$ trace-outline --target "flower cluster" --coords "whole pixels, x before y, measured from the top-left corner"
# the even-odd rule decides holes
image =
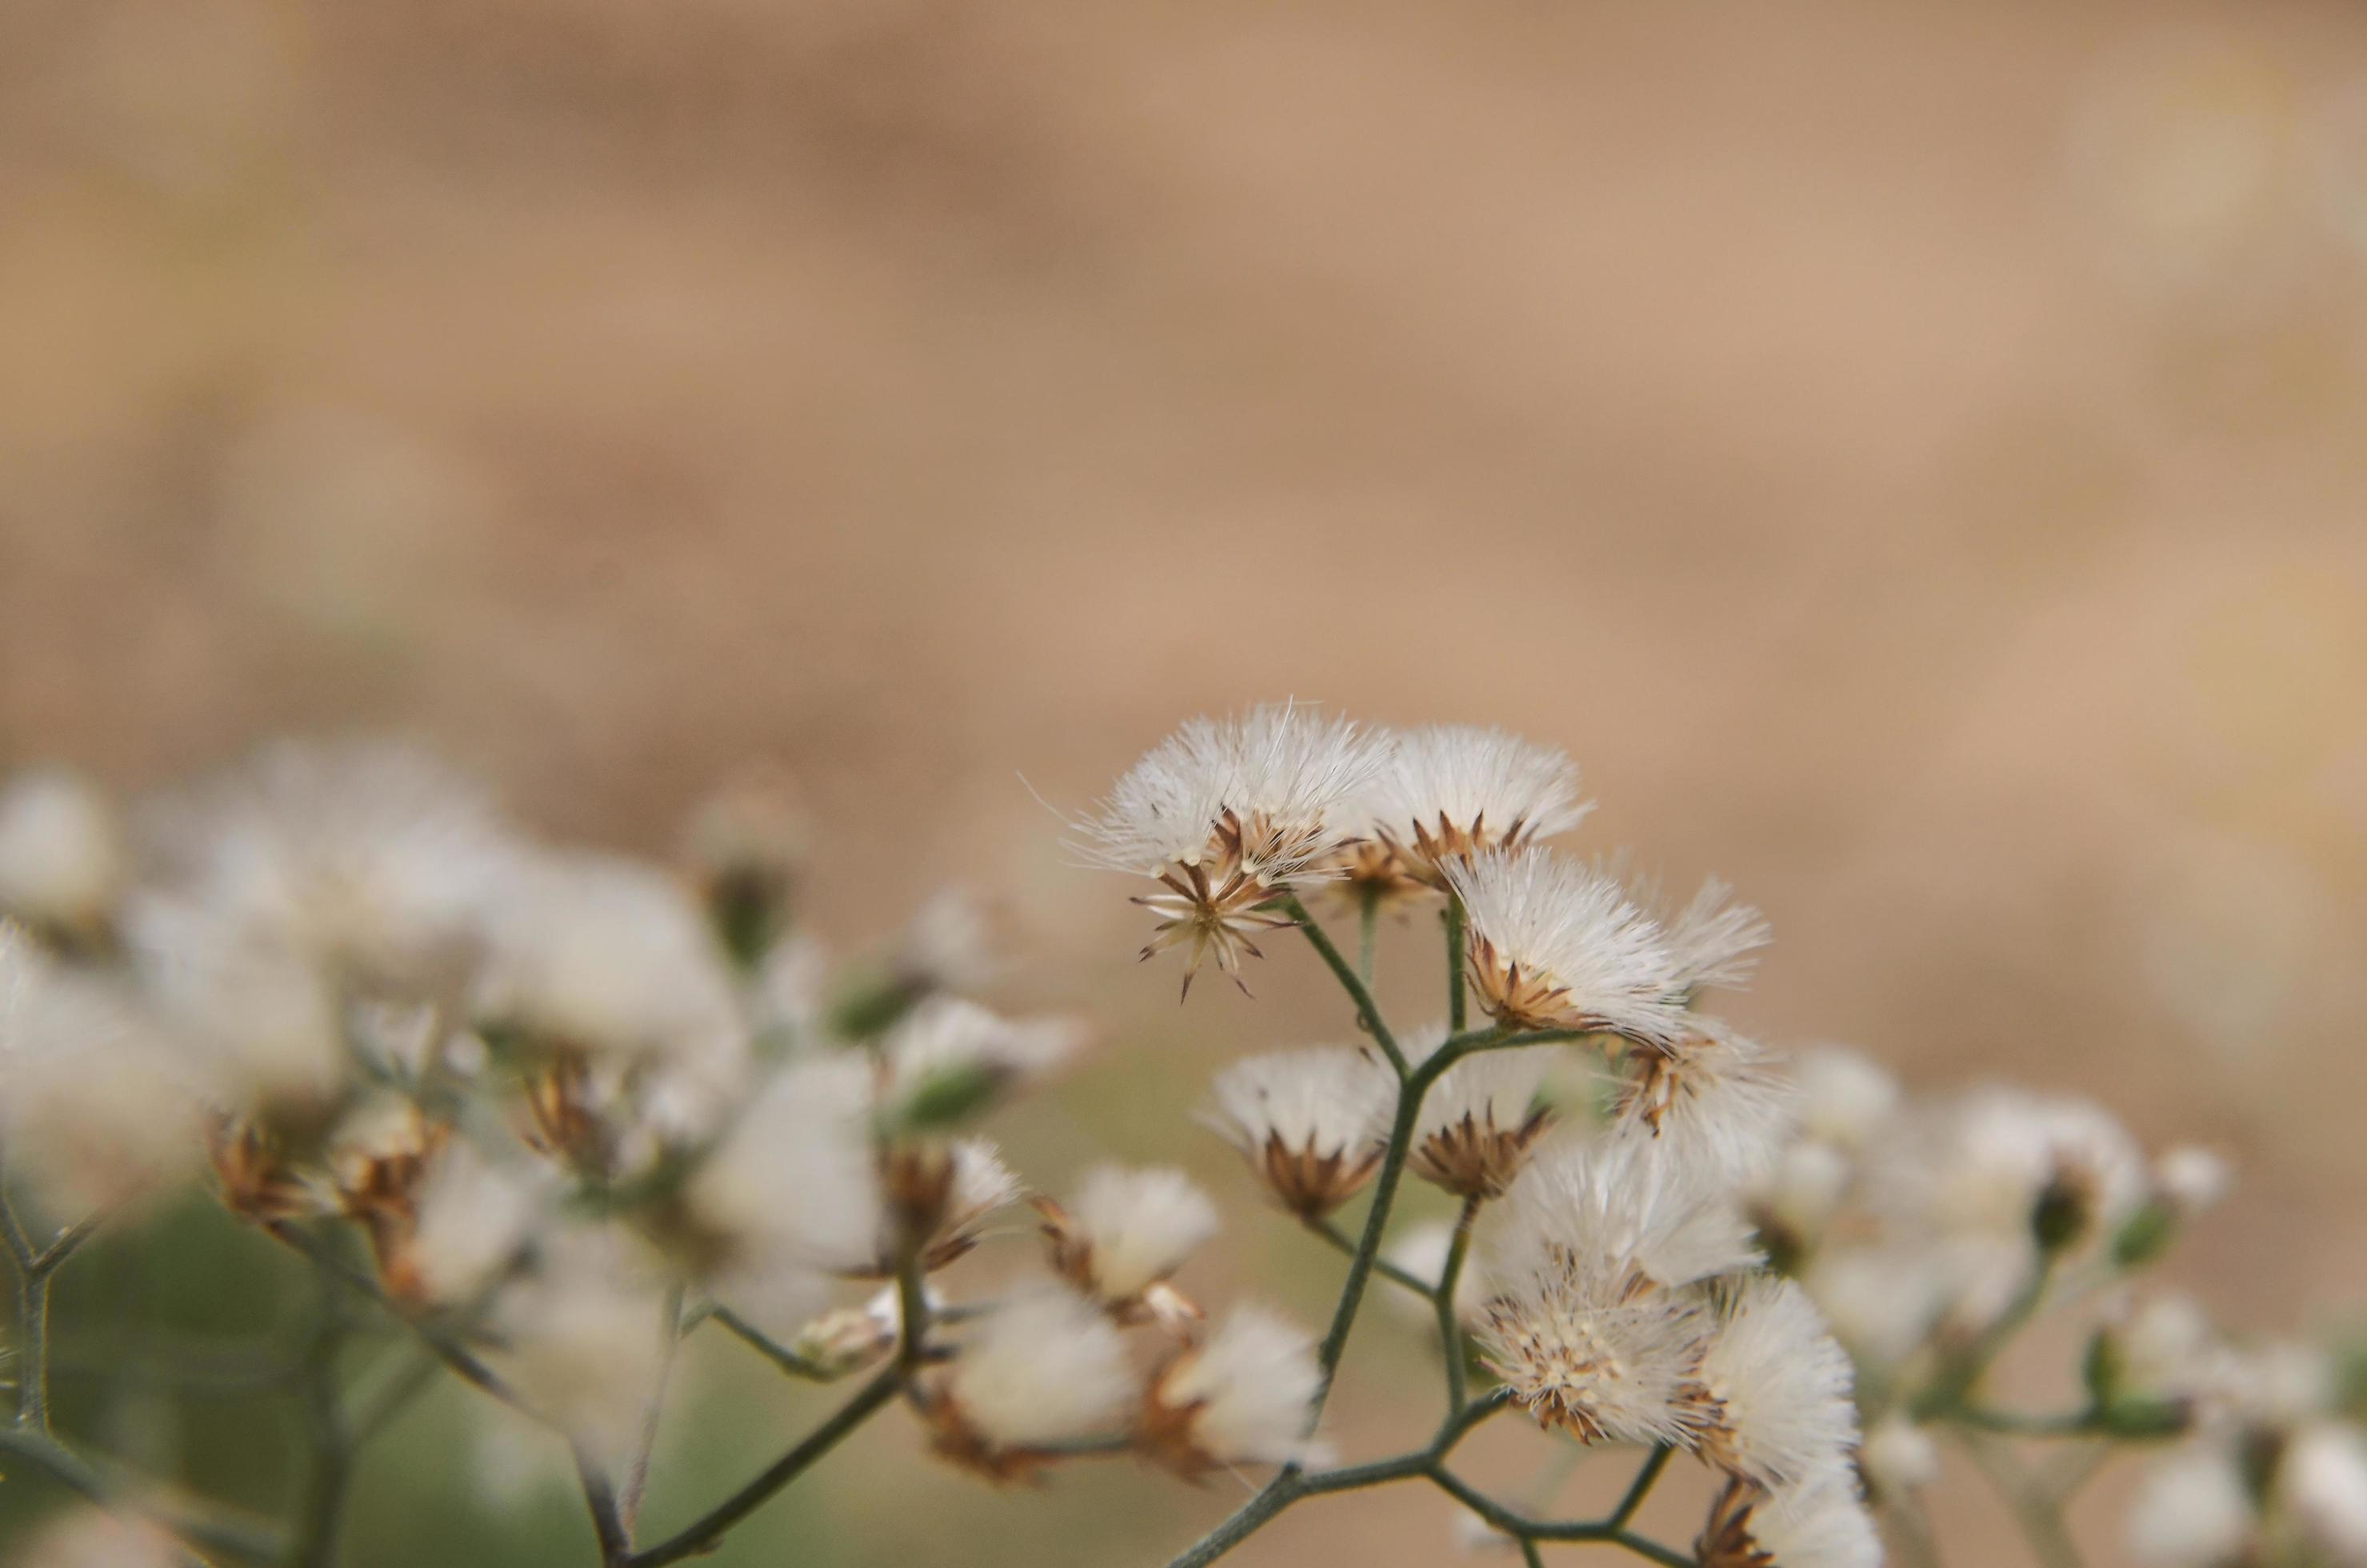
[[[1087,862],[1148,879],[1149,945],[1234,978],[1283,931],[1303,936],[1348,998],[1340,1036],[1240,1056],[1217,1074],[1201,1116],[1291,1228],[1346,1255],[1339,1298],[1319,1337],[1249,1301],[1206,1312],[1184,1275],[1221,1229],[1217,1205],[1184,1169],[1098,1163],[1053,1192],[1030,1188],[980,1121],[1086,1048],[1071,1021],[1007,1016],[983,1002],[1007,946],[991,903],[940,893],[874,957],[835,962],[804,918],[811,829],[776,775],[719,791],[667,865],[543,840],[442,765],[390,744],[288,744],[125,811],[69,773],[32,772],[0,789],[0,1137],[18,1208],[0,1217],[21,1283],[17,1418],[0,1448],[71,1478],[86,1472],[49,1430],[44,1354],[48,1282],[94,1225],[188,1177],[474,1385],[565,1437],[607,1568],[658,1568],[701,1552],[879,1410],[906,1407],[930,1452],[990,1481],[1030,1480],[1088,1457],[1127,1455],[1188,1481],[1258,1470],[1263,1484],[1172,1567],[1201,1568],[1303,1498],[1400,1480],[1436,1485],[1487,1542],[1589,1544],[1697,1568],[1873,1568],[1890,1532],[1915,1543],[1945,1435],[2010,1478],[2017,1517],[2048,1519],[2069,1483],[2011,1477],[2002,1443],[2174,1443],[2141,1488],[2132,1550],[2159,1568],[2289,1568],[2367,1562],[2367,1453],[2354,1374],[2302,1348],[2243,1346],[2140,1278],[2225,1181],[2215,1159],[2191,1148],[2152,1158],[2098,1107],[1998,1086],[1917,1098],[1865,1057],[1829,1048],[1785,1062],[1710,1009],[1770,940],[1766,921],[1716,878],[1679,903],[1614,855],[1556,846],[1591,811],[1565,754],[1491,729],[1368,727],[1292,702],[1186,724],[1123,775],[1070,839]],[[860,1380],[837,1413],[674,1536],[640,1542],[636,1513],[679,1339],[708,1323],[805,1381]],[[1379,1281],[1435,1334],[1446,1413],[1424,1446],[1341,1468],[1316,1434],[1365,1295]],[[1525,1411],[1540,1442],[1641,1455],[1614,1511],[1576,1521],[1506,1502],[1455,1468],[1462,1437],[1503,1410]],[[2082,1311],[2093,1318],[2075,1409],[2034,1415],[1996,1403],[1988,1374],[2033,1320]],[[1376,998],[1376,921],[1436,911],[1444,1005],[1420,1027],[1394,1028]],[[155,1506],[126,1522],[61,1524],[54,1560],[171,1561],[227,1528]],[[1699,1477],[1689,1548],[1645,1536],[1638,1511],[1670,1469]],[[244,1534],[241,1556],[327,1562],[334,1542]],[[1408,1176],[1450,1218],[1403,1224]],[[346,1397],[323,1356],[311,1409]],[[1352,960],[1324,918],[1359,926]]]

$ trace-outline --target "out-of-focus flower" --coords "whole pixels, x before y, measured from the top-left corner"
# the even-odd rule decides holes
[[[1138,1443],[1157,1463],[1195,1479],[1213,1469],[1243,1464],[1290,1464],[1319,1461],[1324,1451],[1308,1438],[1308,1414],[1322,1380],[1310,1335],[1255,1307],[1237,1307],[1204,1344],[1180,1350],[1153,1379],[1140,1419]]]
[[[900,1257],[909,1249],[925,1271],[934,1271],[966,1255],[976,1244],[987,1218],[1022,1197],[1024,1186],[1004,1164],[991,1141],[970,1137],[946,1144],[924,1142],[891,1146],[882,1161],[880,1182],[887,1221],[879,1233],[869,1274],[883,1278],[895,1274]]]
[[[1210,958],[1240,984],[1241,960],[1258,955],[1254,934],[1290,923],[1270,904],[1292,888],[1336,875],[1338,853],[1365,829],[1357,804],[1387,754],[1387,742],[1347,721],[1321,719],[1309,706],[1287,703],[1258,707],[1239,719],[1191,721],[1122,776],[1093,816],[1077,823],[1072,846],[1092,864],[1154,878],[1162,891],[1137,899],[1160,920],[1144,958],[1172,946],[1186,949],[1185,992],[1201,960]]]
[[[1135,1169],[1105,1165],[1088,1173],[1071,1203],[1065,1207],[1046,1197],[1036,1199],[1055,1269],[1079,1288],[1112,1308],[1123,1321],[1138,1316],[1163,1316],[1187,1305],[1170,1290],[1150,1298],[1194,1253],[1214,1237],[1219,1227],[1217,1211],[1206,1194],[1180,1170],[1163,1167]]]
[[[188,1559],[176,1541],[162,1528],[138,1520],[77,1506],[49,1522],[20,1546],[19,1568],[177,1568]]]
[[[767,1332],[801,1321],[819,1306],[830,1274],[865,1270],[874,1266],[887,1221],[870,1141],[869,1088],[863,1064],[851,1057],[822,1057],[793,1063],[772,1074],[705,1157],[687,1174],[669,1208],[668,1239],[714,1289],[753,1315],[760,1299]]]
[[[1009,1020],[968,1000],[941,996],[919,1004],[883,1037],[880,1055],[885,1069],[879,1093],[883,1118],[890,1126],[932,1125],[957,1118],[1009,1087],[1048,1073],[1075,1053],[1086,1040],[1084,1028],[1067,1018]]]
[[[1863,1467],[1878,1497],[1894,1499],[1907,1496],[1936,1483],[1940,1474],[1939,1450],[1929,1430],[1903,1415],[1894,1415],[1875,1425],[1866,1437],[1863,1457]]]
[[[721,942],[744,969],[757,968],[788,926],[793,902],[810,858],[815,829],[788,778],[778,770],[764,767],[736,778],[703,802],[693,816],[686,835],[685,854]]]
[[[1243,1059],[1220,1073],[1214,1084],[1208,1124],[1243,1154],[1267,1188],[1285,1209],[1307,1219],[1319,1219],[1338,1207],[1367,1182],[1378,1167],[1394,1081],[1386,1068],[1355,1047],[1329,1047],[1265,1054]]]
[[[51,960],[15,926],[0,921],[0,1133],[11,1160],[60,1218],[72,1221],[145,1194],[191,1172],[199,1153],[208,1083],[193,1070],[178,1040],[167,1035],[133,995],[109,979]]]
[[[419,1299],[442,1305],[464,1302],[496,1281],[520,1257],[532,1238],[551,1221],[558,1194],[549,1171],[538,1165],[498,1163],[486,1157],[470,1142],[456,1141],[444,1149],[419,1191],[416,1220],[408,1249],[409,1278]]]
[[[1410,1227],[1383,1255],[1389,1264],[1434,1290],[1444,1271],[1455,1229],[1452,1222],[1439,1221]],[[1491,1292],[1482,1263],[1477,1256],[1467,1256],[1457,1278],[1454,1304],[1457,1320],[1467,1325],[1476,1322]],[[1403,1314],[1408,1322],[1435,1331],[1437,1316],[1432,1304],[1405,1291],[1391,1291],[1382,1299]]]
[[[2196,1441],[2180,1446],[2148,1467],[2130,1510],[2126,1540],[2130,1557],[2146,1568],[2230,1568],[2248,1560],[2257,1524],[2253,1502],[2236,1456],[2214,1441]]]
[[[649,1260],[637,1256],[626,1239],[608,1230],[583,1227],[548,1233],[537,1248],[537,1267],[504,1288],[496,1297],[491,1324],[498,1337],[493,1366],[533,1412],[570,1437],[595,1461],[613,1469],[629,1454],[648,1416],[672,1343],[668,1296]]]
[[[1791,1063],[1802,1134],[1852,1153],[1864,1149],[1887,1127],[1902,1098],[1898,1084],[1890,1074],[1856,1051],[1829,1046],[1799,1053]]]
[[[0,786],[0,913],[80,944],[102,942],[110,929],[130,873],[130,858],[122,827],[113,805],[96,785],[67,769],[40,768],[21,772]]]
[[[2327,1561],[2345,1567],[2367,1562],[2367,1436],[2350,1424],[2327,1421],[2306,1426],[2293,1438],[2277,1469],[2273,1504],[2293,1532]]]
[[[1128,1359],[1123,1336],[1097,1306],[1064,1288],[1025,1295],[987,1313],[950,1365],[929,1381],[923,1393],[934,1451],[957,1463],[1000,1481],[1031,1476],[1063,1445],[1120,1433],[1138,1396],[1140,1382]]]
[[[1586,865],[1541,851],[1513,854],[1496,849],[1449,864],[1447,878],[1468,912],[1470,975],[1483,1005],[1499,1024],[1513,1028],[1603,1030],[1658,1044],[1668,1043],[1684,1028],[1676,962],[1659,925],[1629,900],[1615,881]]]

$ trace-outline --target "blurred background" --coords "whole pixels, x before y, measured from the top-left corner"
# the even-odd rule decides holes
[[[821,824],[815,914],[855,951],[948,879],[1007,898],[1031,937],[1024,998],[1092,1015],[1105,1039],[1091,1064],[995,1130],[1045,1186],[1103,1155],[1184,1160],[1236,1201],[1227,1261],[1195,1277],[1220,1300],[1245,1283],[1313,1318],[1336,1282],[1182,1114],[1221,1060],[1342,1026],[1301,954],[1178,1006],[1117,881],[1069,869],[1044,801],[1079,807],[1181,716],[1294,693],[1383,722],[1499,722],[1571,750],[1602,803],[1580,845],[1628,844],[1677,883],[1718,870],[1769,911],[1780,938],[1738,1017],[1778,1044],[1849,1040],[1925,1085],[2005,1076],[2111,1101],[2151,1144],[2198,1139],[2234,1156],[2242,1183],[2176,1267],[2232,1322],[2283,1331],[2367,1287],[2367,13],[2352,5],[1201,6],[734,0],[11,0],[0,8],[0,764],[65,759],[130,792],[284,732],[396,730],[491,776],[524,817],[589,840],[663,853],[700,794],[743,762],[786,763]],[[716,1562],[1121,1564],[1163,1559],[1237,1499],[1105,1467],[1008,1494],[914,1461],[910,1426],[886,1422],[738,1537]],[[576,1563],[591,1550],[563,1466],[455,1387],[416,1405],[379,1449],[350,1532],[355,1565]],[[77,1261],[59,1309],[159,1334],[253,1332],[280,1312],[270,1246],[196,1208]],[[105,1366],[60,1378],[67,1422],[132,1460],[256,1506],[286,1501],[300,1427],[270,1399],[167,1395]],[[651,1519],[684,1518],[809,1421],[814,1403],[725,1343],[699,1346],[663,1446]],[[1456,1550],[1438,1498],[1396,1491],[1297,1511],[1237,1561],[1430,1563]],[[1334,1410],[1352,1455],[1430,1419],[1420,1333],[1373,1312]],[[1957,1563],[2024,1561],[1976,1487],[1942,1502]],[[1429,1006],[1433,933],[1393,935],[1391,995]],[[2094,1562],[2116,1561],[2118,1490],[2108,1479],[2079,1513]],[[50,1501],[31,1481],[0,1488],[0,1541]],[[1652,1522],[1689,1540],[1700,1498],[1672,1487]],[[1504,1476],[1535,1461],[1499,1431]]]

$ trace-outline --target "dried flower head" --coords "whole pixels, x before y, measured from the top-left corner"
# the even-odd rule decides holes
[[[1697,1017],[1692,1028],[1665,1045],[1628,1044],[1623,1051],[1614,1121],[1621,1134],[1657,1142],[1663,1157],[1727,1183],[1746,1184],[1763,1176],[1776,1159],[1793,1111],[1790,1087],[1773,1072],[1763,1050],[1731,1028]]]
[[[698,807],[685,835],[685,857],[724,947],[744,966],[754,967],[776,944],[787,926],[791,905],[810,859],[815,830],[787,774],[776,767],[759,767],[733,778]]]
[[[1289,923],[1270,905],[1292,887],[1336,874],[1338,853],[1364,830],[1356,804],[1386,755],[1386,743],[1345,720],[1325,720],[1302,704],[1260,706],[1239,719],[1192,721],[1145,756],[1119,780],[1093,815],[1077,824],[1073,846],[1092,864],[1153,877],[1162,891],[1137,899],[1160,920],[1143,958],[1178,945],[1188,949],[1184,990],[1205,958],[1240,983],[1241,959],[1259,955],[1254,935]]]
[[[1694,1551],[1699,1568],[1879,1568],[1884,1557],[1879,1535],[1847,1471],[1833,1470],[1805,1485],[1773,1493],[1736,1478],[1718,1494]]]
[[[1357,1047],[1331,1047],[1265,1054],[1243,1059],[1220,1073],[1213,1085],[1214,1105],[1206,1119],[1214,1130],[1240,1151],[1270,1192],[1290,1211],[1310,1220],[1325,1216],[1361,1188],[1378,1168],[1394,1080],[1387,1069]]]
[[[69,942],[88,945],[105,940],[130,874],[130,857],[122,828],[112,804],[94,784],[69,770],[39,767],[16,775],[0,787],[0,916],[11,916]]]
[[[1527,1160],[1533,1145],[1552,1123],[1552,1111],[1539,1101],[1539,1092],[1552,1062],[1544,1051],[1534,1049],[1476,1053],[1454,1063],[1426,1090],[1409,1159],[1409,1168],[1421,1177],[1461,1197],[1488,1199],[1502,1196]],[[1443,1025],[1409,1046],[1424,1056],[1443,1043],[1447,1034]]]
[[[347,1116],[328,1145],[326,1165],[336,1211],[358,1222],[368,1239],[381,1282],[392,1295],[408,1298],[423,1293],[413,1249],[423,1191],[433,1162],[450,1135],[449,1124],[431,1119],[409,1098],[389,1097],[368,1102]]]
[[[988,1218],[1023,1195],[1024,1186],[1003,1163],[991,1140],[968,1137],[947,1144],[920,1140],[890,1145],[880,1156],[880,1188],[884,1196],[887,1218],[868,1275],[886,1278],[896,1272],[899,1258],[909,1250],[928,1272],[943,1267],[972,1250]]]
[[[1499,1294],[1485,1306],[1478,1335],[1490,1364],[1541,1425],[1569,1428],[1580,1441],[1690,1442],[1704,1418],[1690,1383],[1713,1323],[1699,1295],[1682,1287],[1756,1262],[1742,1222],[1707,1194],[1687,1188],[1661,1166],[1639,1164],[1625,1150],[1573,1148],[1539,1159],[1514,1183],[1499,1216],[1487,1268]]]
[[[1128,1359],[1123,1336],[1096,1305],[1063,1288],[1022,1296],[987,1313],[953,1361],[927,1384],[922,1393],[934,1450],[951,1460],[998,1481],[1033,1477],[1060,1446],[1121,1431],[1138,1396],[1139,1381]]]
[[[1579,770],[1565,754],[1500,730],[1466,726],[1426,726],[1397,733],[1388,760],[1375,778],[1367,806],[1376,840],[1387,846],[1406,874],[1444,892],[1446,864],[1490,848],[1512,852],[1574,827],[1592,807],[1579,797]]]
[[[1323,1451],[1308,1438],[1308,1416],[1322,1379],[1310,1335],[1255,1307],[1237,1307],[1204,1344],[1180,1350],[1153,1378],[1140,1417],[1137,1444],[1153,1460],[1186,1477],[1197,1478],[1215,1469],[1245,1464],[1310,1463]]]
[[[1122,1321],[1156,1314],[1154,1307],[1174,1310],[1181,1299],[1163,1291],[1155,1304],[1148,1298],[1219,1230],[1217,1209],[1206,1193],[1181,1171],[1165,1167],[1135,1169],[1105,1165],[1089,1172],[1069,1208],[1042,1196],[1036,1199],[1056,1272],[1116,1312]]]
[[[1600,1030],[1664,1044],[1683,1028],[1676,961],[1658,924],[1627,898],[1615,881],[1580,862],[1541,851],[1517,854],[1495,849],[1447,865],[1448,881],[1468,913],[1470,972],[1482,1004],[1499,1024],[1514,1028]]]
[[[1724,1294],[1718,1303],[1717,1323],[1693,1379],[1693,1396],[1704,1415],[1697,1427],[1697,1446],[1704,1457],[1736,1475],[1773,1490],[1797,1485],[1823,1469],[1840,1466],[1859,1439],[1851,1363],[1806,1292],[1788,1279],[1759,1275]]]

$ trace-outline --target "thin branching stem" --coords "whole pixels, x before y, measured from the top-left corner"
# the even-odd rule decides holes
[[[2064,1519],[2060,1505],[2028,1474],[1998,1440],[1961,1433],[1965,1448],[2008,1506],[2034,1558],[2045,1568],[2083,1568],[2083,1558]]]
[[[1374,982],[1376,962],[1378,918],[1380,894],[1375,888],[1365,887],[1358,893],[1359,941],[1357,974],[1368,989]]]
[[[1476,1220],[1482,1199],[1475,1193],[1465,1198],[1451,1236],[1449,1247],[1433,1299],[1444,1363],[1448,1409],[1462,1409],[1467,1398],[1467,1359],[1456,1301],[1458,1285],[1471,1244]]]
[[[1285,893],[1280,902],[1281,910],[1299,927],[1347,992],[1358,1009],[1360,1027],[1375,1040],[1402,1081],[1410,1071],[1407,1060],[1383,1018],[1367,985],[1295,894]]]
[[[1627,1490],[1607,1521],[1614,1527],[1625,1527],[1640,1509],[1664,1471],[1674,1451],[1672,1445],[1662,1443],[1656,1447],[1639,1468]]]
[[[900,1364],[883,1369],[819,1426],[750,1483],[673,1537],[623,1558],[619,1568],[658,1568],[710,1549],[725,1533],[769,1500],[896,1397],[904,1381]]]
[[[728,1307],[717,1302],[705,1314],[762,1355],[786,1374],[806,1381],[831,1381],[829,1372],[820,1365],[770,1337]]]
[[[1437,1291],[1430,1282],[1384,1257],[1376,1259],[1373,1267],[1376,1275],[1427,1301],[1434,1300]],[[1353,1256],[1357,1244],[1345,1235],[1330,1220],[1308,1220],[1305,1221],[1308,1230],[1344,1256]]]

